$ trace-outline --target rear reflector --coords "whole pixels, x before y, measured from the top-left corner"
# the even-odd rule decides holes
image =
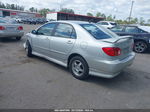
[[[18,30],[23,30],[23,28],[24,27],[20,26],[19,25]]]
[[[121,55],[121,49],[117,47],[106,47],[102,48],[105,53],[109,56],[117,56]]]
[[[5,27],[4,26],[0,26],[0,30],[5,30]]]

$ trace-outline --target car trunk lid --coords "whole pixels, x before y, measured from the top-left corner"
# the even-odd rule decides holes
[[[134,44],[133,40],[131,36],[121,36],[123,37],[116,38],[112,38],[103,40],[103,42],[109,43],[113,46],[111,47],[116,47],[121,49],[121,54],[118,56],[112,56],[113,59],[118,58],[116,59],[121,59],[125,58],[132,52],[133,48],[133,44]]]
[[[5,27],[5,30],[3,31],[8,32],[17,32],[18,31],[18,27],[21,25],[15,24],[2,24],[0,25]]]

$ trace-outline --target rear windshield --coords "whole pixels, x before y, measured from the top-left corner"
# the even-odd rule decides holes
[[[118,36],[109,30],[105,28],[98,26],[94,24],[80,24],[80,26],[81,26],[95,38],[99,40],[100,39],[106,39],[116,37]]]

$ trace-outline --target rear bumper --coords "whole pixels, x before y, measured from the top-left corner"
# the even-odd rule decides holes
[[[22,37],[24,34],[24,32],[7,32],[9,33],[4,32],[0,32],[0,37]]]
[[[99,65],[97,66],[99,67],[95,69],[91,68],[90,69],[89,74],[91,75],[107,78],[112,78],[118,75],[119,73],[120,75],[120,72],[128,66],[130,66],[132,64],[135,57],[135,53],[132,53],[131,55],[122,60],[108,61],[101,61],[101,60],[95,64]]]

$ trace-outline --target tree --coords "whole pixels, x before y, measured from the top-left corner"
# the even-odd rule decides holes
[[[114,21],[114,17],[113,19],[112,15],[110,15],[105,19],[108,21]]]
[[[88,16],[93,16],[93,14],[88,12],[87,15]]]
[[[103,12],[103,14],[101,14],[101,17],[106,18],[106,16]]]
[[[30,10],[28,11],[33,12],[37,12],[37,8],[32,7],[28,9]]]
[[[97,12],[96,17],[101,17],[102,14],[99,12]]]
[[[4,5],[1,1],[0,4],[0,8],[6,8],[5,5],[5,3]]]
[[[73,9],[63,8],[59,11],[62,12],[74,14],[74,10]]]
[[[46,14],[49,12],[55,12],[55,9],[49,10],[51,9],[45,8],[43,9],[42,9],[38,11],[42,16],[46,17]]]
[[[145,21],[143,17],[140,17],[140,24],[143,25],[144,25]]]
[[[96,17],[99,17],[106,18],[106,15],[103,13],[97,12]]]
[[[10,9],[16,9],[15,6],[15,4],[11,4],[10,7]]]
[[[20,6],[16,4],[7,4],[9,3],[5,4],[1,2],[0,3],[0,8],[3,8],[16,10],[24,10],[24,6]]]
[[[148,18],[147,23],[150,24],[150,19],[149,20]]]

